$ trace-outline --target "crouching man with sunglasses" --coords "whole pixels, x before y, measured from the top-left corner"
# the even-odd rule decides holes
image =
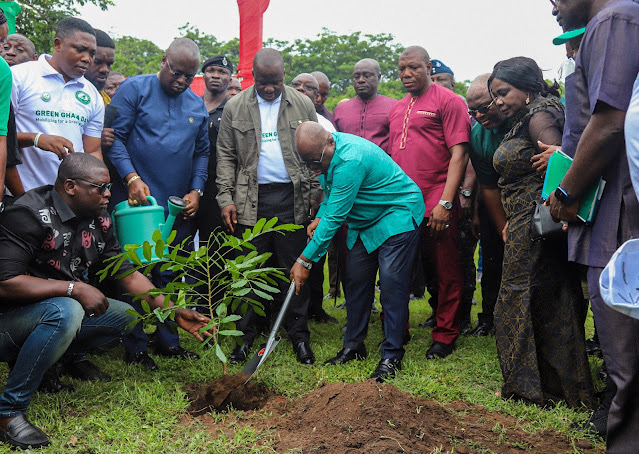
[[[348,225],[347,246],[349,250],[346,261],[345,287],[347,306],[347,323],[343,349],[325,363],[332,365],[343,364],[354,359],[363,360],[367,355],[364,341],[366,337],[374,292],[375,282],[378,268],[384,313],[383,329],[386,337],[381,346],[381,361],[370,377],[380,382],[393,377],[400,368],[404,352],[403,344],[405,327],[408,320],[409,285],[412,265],[419,242],[419,226],[424,218],[425,208],[420,189],[382,149],[365,139],[347,133],[330,133],[316,122],[304,122],[298,128],[296,134],[297,151],[304,162],[318,176],[326,194],[315,219],[308,227],[307,231],[310,241],[291,269],[290,278],[295,281],[298,292],[307,279],[311,268],[326,252],[332,238],[344,220]]]
[[[123,302],[107,298],[88,282],[109,258],[122,252],[106,210],[110,196],[109,172],[103,162],[89,154],[76,153],[66,156],[60,165],[54,186],[43,186],[28,191],[0,216],[0,360],[8,363],[11,370],[3,392],[0,396],[0,440],[21,448],[46,446],[50,441],[44,432],[29,422],[25,415],[32,396],[48,370],[65,354],[100,347],[126,334],[134,317],[124,311],[132,308]],[[192,310],[177,309],[175,319],[179,325],[202,341],[198,331],[208,323],[208,318]],[[154,287],[139,271],[119,280],[126,292],[143,293]],[[162,306],[164,296],[154,298],[146,296],[146,300],[152,308]],[[131,264],[124,262],[120,271],[130,270]]]

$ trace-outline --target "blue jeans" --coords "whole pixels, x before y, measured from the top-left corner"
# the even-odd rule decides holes
[[[83,308],[76,300],[66,297],[54,297],[33,304],[0,306],[0,361],[7,362],[12,369],[10,373],[3,393],[0,397],[0,417],[7,418],[26,413],[27,408],[46,371],[66,352],[83,351],[104,345],[123,336],[128,332],[127,325],[136,318],[124,311],[131,307],[120,301],[109,299],[109,309],[99,317],[85,317]]]
[[[390,237],[376,250],[369,254],[359,237],[346,259],[345,294],[347,305],[347,327],[344,339],[344,348],[359,349],[363,346],[367,334],[372,302],[374,298],[376,276],[378,268],[381,293],[383,300],[385,340],[381,344],[381,359],[396,358],[402,359],[404,354],[403,342],[405,329],[409,315],[409,291],[412,265],[419,243],[420,229],[416,227],[411,231]]]

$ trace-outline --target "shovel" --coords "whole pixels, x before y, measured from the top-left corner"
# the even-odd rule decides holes
[[[247,376],[246,384],[250,379],[254,373],[258,370],[280,341],[282,339],[277,334],[293,296],[295,292],[295,284],[292,280],[285,299],[271,331],[265,346],[258,351],[246,365],[242,371],[243,374]]]

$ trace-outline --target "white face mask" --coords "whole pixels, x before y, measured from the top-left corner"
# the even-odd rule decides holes
[[[559,69],[558,74],[558,79],[563,81],[571,74],[575,71],[575,61],[573,58],[569,58],[563,62]]]

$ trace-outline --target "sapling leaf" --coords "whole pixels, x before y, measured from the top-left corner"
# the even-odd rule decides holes
[[[143,250],[143,254],[144,258],[148,261],[150,261],[152,256],[152,252],[150,243],[148,241],[144,241],[143,245],[142,246]]]
[[[227,358],[221,349],[218,343],[215,344],[215,349],[216,355],[221,362],[225,363],[227,362]]]
[[[263,226],[266,224],[266,219],[264,218],[260,218],[256,223],[252,231],[253,235],[255,236],[259,235],[262,231]]]
[[[152,240],[155,244],[156,243],[161,240],[161,230],[157,229],[153,232],[152,236]]]
[[[219,333],[220,335],[229,336],[242,336],[243,334],[243,332],[238,330],[220,330]]]
[[[175,238],[177,234],[177,231],[173,229],[166,240],[166,243],[167,245],[171,245]]]

